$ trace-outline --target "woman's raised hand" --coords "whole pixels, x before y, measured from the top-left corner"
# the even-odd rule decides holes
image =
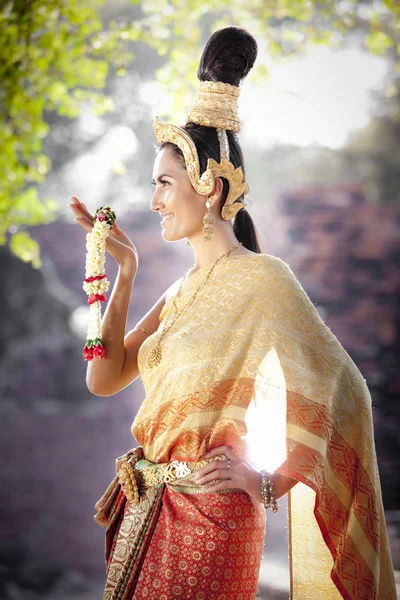
[[[109,235],[106,240],[106,249],[120,266],[128,263],[133,264],[136,272],[138,265],[138,254],[135,246],[126,233],[122,231],[116,221],[110,231]],[[94,220],[94,216],[90,214],[85,205],[72,195],[69,206],[74,214],[76,222],[84,228],[87,232],[91,232]]]

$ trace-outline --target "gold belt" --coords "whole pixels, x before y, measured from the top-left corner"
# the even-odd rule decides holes
[[[128,500],[136,505],[140,503],[140,497],[143,491],[148,488],[153,486],[172,483],[178,480],[186,481],[188,480],[193,481],[192,475],[213,460],[218,459],[227,460],[225,455],[217,456],[210,459],[204,459],[196,462],[180,461],[175,460],[170,462],[157,464],[151,463],[143,458],[143,449],[139,447],[129,451],[124,455],[116,459],[116,469],[119,481]],[[144,466],[149,463],[151,466]]]

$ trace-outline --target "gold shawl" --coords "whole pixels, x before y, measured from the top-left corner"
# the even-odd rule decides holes
[[[159,366],[149,370],[147,357],[155,342],[155,335],[149,336],[140,347],[138,361],[146,397],[132,425],[132,433],[143,448],[147,459],[153,462],[199,460],[207,450],[225,444],[232,445],[238,455],[266,468],[274,469],[299,481],[289,494],[291,600],[396,600],[393,570],[388,543],[374,443],[371,398],[365,381],[355,364],[321,317],[288,265],[279,258],[266,254],[229,256],[219,263],[193,305],[181,315],[162,341],[163,358]],[[177,304],[179,311],[186,305],[209,269],[208,264],[191,275],[186,282]],[[173,304],[169,297],[160,316],[160,324]]]

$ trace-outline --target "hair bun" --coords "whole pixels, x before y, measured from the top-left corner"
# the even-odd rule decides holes
[[[210,38],[204,48],[197,71],[197,76],[200,81],[218,81],[238,86],[248,73],[253,66],[256,59],[258,50],[257,43],[253,36],[245,29],[237,27],[226,27],[215,32]]]

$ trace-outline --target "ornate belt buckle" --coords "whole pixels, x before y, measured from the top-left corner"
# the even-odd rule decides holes
[[[169,483],[175,480],[175,475],[174,468],[172,463],[165,463],[165,464],[160,467],[159,466],[160,472],[160,477],[163,482],[168,483]]]
[[[192,472],[187,462],[173,461],[169,464],[174,467],[176,479],[183,478],[190,474]]]

